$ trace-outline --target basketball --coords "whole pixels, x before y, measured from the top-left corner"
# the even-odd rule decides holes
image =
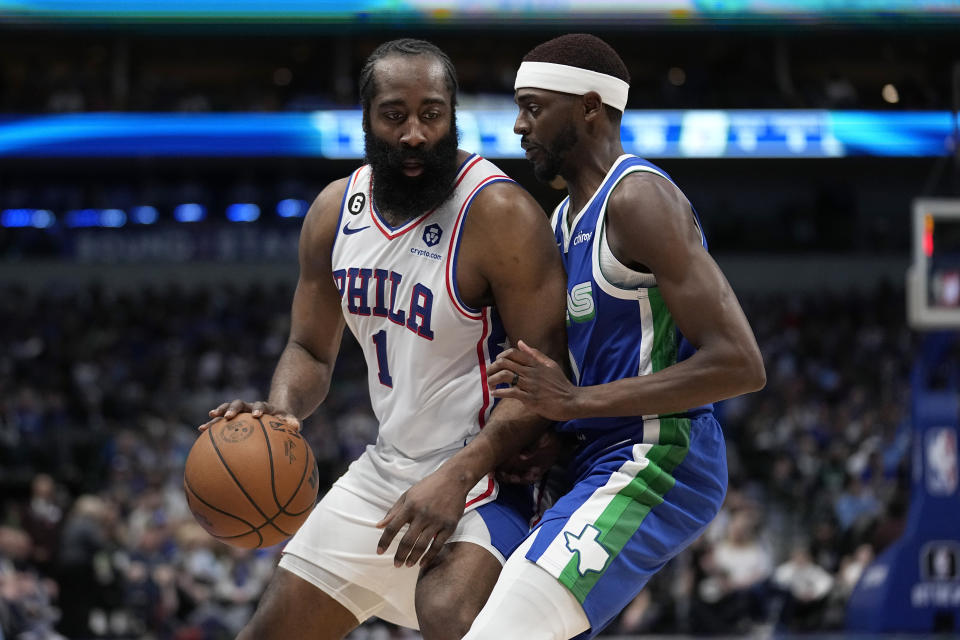
[[[185,464],[184,487],[188,504],[193,516],[208,533],[222,542],[241,548],[269,547],[291,537],[307,518],[316,501],[318,492],[318,471],[314,456],[308,444],[293,427],[271,415],[256,417],[249,413],[242,413],[229,420],[220,420],[200,435],[192,447]]]

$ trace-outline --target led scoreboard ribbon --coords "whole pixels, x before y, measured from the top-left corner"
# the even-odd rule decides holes
[[[43,116],[0,116],[0,158],[43,157],[155,157],[174,156],[223,157],[322,157],[334,159],[358,159],[363,157],[363,135],[359,110],[333,110],[302,113],[232,113],[204,114],[92,113]],[[949,111],[889,112],[805,110],[669,110],[661,111],[627,110],[622,120],[622,135],[625,151],[649,158],[817,158],[859,156],[921,157],[949,155],[955,117]],[[457,113],[462,147],[494,159],[523,158],[518,137],[512,131],[516,110],[462,110]]]

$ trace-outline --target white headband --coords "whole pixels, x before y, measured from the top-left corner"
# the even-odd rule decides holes
[[[600,95],[602,102],[623,112],[626,106],[629,87],[628,83],[614,76],[563,64],[525,61],[521,63],[514,86],[515,90],[522,87],[543,89],[578,95],[593,91]]]

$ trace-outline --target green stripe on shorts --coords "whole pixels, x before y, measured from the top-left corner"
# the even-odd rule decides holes
[[[650,510],[663,502],[663,497],[676,483],[671,473],[682,461],[689,449],[690,441],[690,422],[689,418],[666,417],[661,419],[661,432],[663,444],[652,446],[647,455],[649,462],[611,501],[593,524],[600,532],[597,541],[611,554],[611,559],[619,553],[640,527]],[[579,575],[579,555],[577,551],[561,573],[558,579],[569,588],[581,604],[606,570]]]

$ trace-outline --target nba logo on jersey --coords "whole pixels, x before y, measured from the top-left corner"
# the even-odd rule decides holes
[[[927,433],[925,446],[926,462],[926,484],[928,492],[935,496],[950,496],[956,492],[958,484],[958,463],[957,438],[955,429],[950,427],[931,428]]]
[[[423,240],[428,246],[433,247],[439,243],[443,233],[443,231],[439,224],[430,224],[424,229],[423,236]]]

